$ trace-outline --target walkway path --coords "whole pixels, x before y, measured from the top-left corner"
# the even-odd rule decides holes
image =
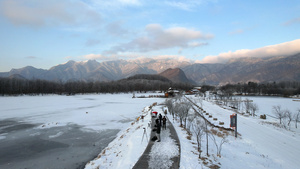
[[[154,136],[156,132],[151,132],[151,134],[148,145],[145,150],[143,154],[133,168],[134,169],[148,169],[149,167],[150,154],[152,146],[158,142],[151,141],[151,138]],[[167,128],[169,129],[170,133],[170,137],[174,140],[175,140],[176,145],[179,147],[179,156],[174,157],[171,159],[173,162],[171,167],[169,168],[174,169],[178,169],[180,164],[180,142],[175,129],[174,128],[172,124],[168,118],[167,123]],[[155,118],[152,118],[152,122],[151,127],[153,129],[155,122]],[[164,132],[163,130],[162,128],[162,132]],[[163,139],[162,137],[161,139]]]

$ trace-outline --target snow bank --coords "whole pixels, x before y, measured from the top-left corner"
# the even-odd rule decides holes
[[[139,114],[144,116],[144,120],[141,119],[133,121],[129,127],[124,129],[118,134],[117,138],[112,141],[98,156],[97,158],[89,162],[85,167],[87,169],[91,169],[98,168],[102,169],[109,168],[132,168],[139,158],[143,153],[148,143],[150,135],[151,129],[148,124],[151,119],[151,110],[149,107],[145,107],[145,109]],[[144,127],[145,129],[146,135],[144,135]]]

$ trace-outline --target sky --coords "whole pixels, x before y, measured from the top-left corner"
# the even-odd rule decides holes
[[[171,58],[202,63],[222,63],[237,57],[259,57],[295,54],[300,52],[300,0],[294,0],[173,0],[57,0],[0,0],[0,72],[6,72],[14,68],[21,68],[29,65],[37,68],[48,69],[56,65],[64,63],[70,60],[81,61],[94,59],[100,62],[121,59],[127,60],[146,57],[155,58]]]

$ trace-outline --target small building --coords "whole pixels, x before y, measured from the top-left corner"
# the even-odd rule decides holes
[[[177,90],[170,87],[165,94],[165,97],[173,97],[179,94],[180,92]]]

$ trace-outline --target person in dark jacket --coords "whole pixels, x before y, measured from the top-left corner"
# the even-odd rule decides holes
[[[162,124],[162,116],[163,115],[159,114],[159,120],[161,126]]]
[[[164,127],[162,128],[166,130],[166,120],[167,120],[165,116],[162,118],[163,123],[162,127]]]
[[[157,141],[160,142],[160,136],[161,126],[159,120],[160,119],[156,119],[156,124],[157,128],[156,131]]]

